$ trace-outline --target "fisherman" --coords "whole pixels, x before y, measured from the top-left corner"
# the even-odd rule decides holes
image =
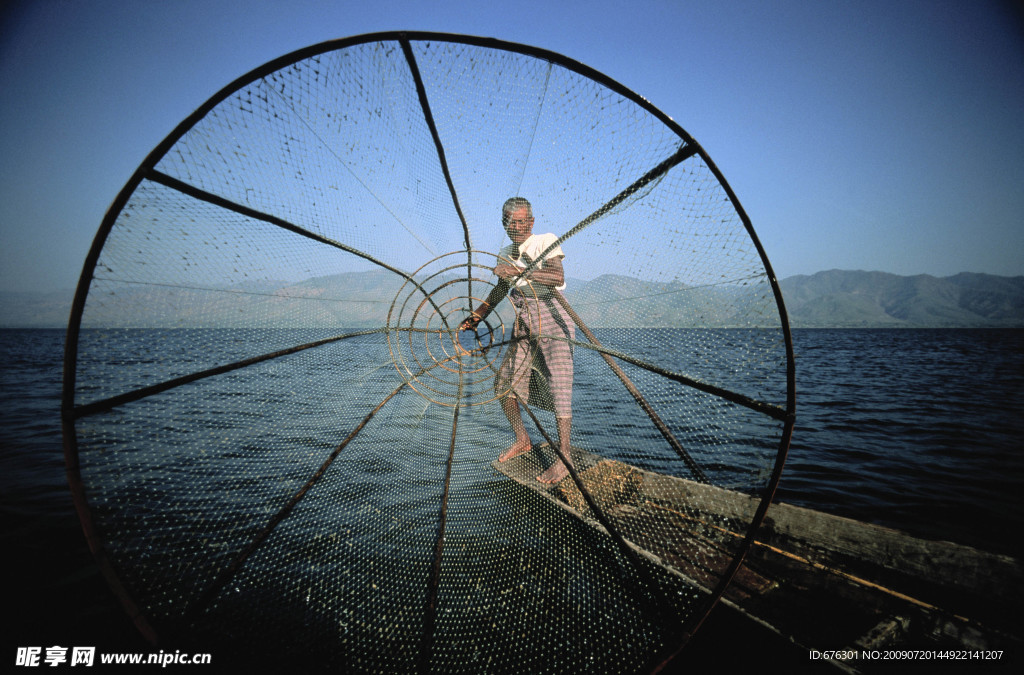
[[[512,243],[502,249],[494,272],[500,279],[485,301],[459,326],[459,330],[474,330],[506,294],[518,313],[510,345],[495,378],[495,390],[515,436],[515,441],[498,456],[500,463],[532,450],[532,442],[522,420],[519,401],[529,401],[531,370],[536,369],[547,382],[555,415],[559,446],[563,456],[570,462],[571,401],[573,378],[573,359],[571,345],[566,341],[574,338],[575,327],[556,296],[565,286],[563,263],[564,254],[559,246],[546,250],[558,240],[554,234],[533,234],[534,219],[530,202],[523,197],[512,197],[502,207],[502,225]],[[569,473],[562,460],[558,460],[536,478],[542,483],[558,483]],[[522,270],[543,255],[540,261],[525,275]]]

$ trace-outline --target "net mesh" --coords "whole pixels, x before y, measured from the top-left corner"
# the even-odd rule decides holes
[[[253,73],[217,96],[146,161],[100,229],[69,332],[68,455],[88,534],[128,600],[158,635],[365,672],[643,671],[676,649],[737,556],[785,452],[791,408],[786,332],[764,259],[729,193],[692,141],[642,100],[577,64],[526,48],[449,36],[387,35],[322,46]],[[506,243],[500,205],[512,194],[532,199],[536,233],[553,232],[565,254],[565,307],[574,317],[571,447],[574,473],[554,487],[533,478],[558,460],[554,414],[522,401],[534,449],[507,462],[494,462],[513,437],[493,382],[523,314],[504,300],[467,345],[455,328],[495,286],[499,251]]]

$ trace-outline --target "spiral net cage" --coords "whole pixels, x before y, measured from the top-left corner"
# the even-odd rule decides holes
[[[64,398],[65,446],[70,480],[87,537],[118,595],[147,637],[172,646],[191,644],[362,672],[644,672],[673,657],[728,585],[779,478],[793,419],[792,355],[778,287],[745,213],[703,149],[670,119],[621,85],[561,55],[490,39],[397,32],[349,38],[295,52],[238,79],[189,117],[146,159],[111,206],[85,265],[68,332]],[[555,413],[496,378],[532,306],[501,301],[474,332],[457,327],[494,288],[506,238],[500,206],[514,194],[530,198],[536,233],[553,233],[562,252],[565,290],[553,292],[523,275],[522,295],[547,294],[576,330],[557,337],[572,354],[570,475],[555,485],[534,478],[561,459]],[[513,436],[501,401],[516,399],[533,444],[531,451],[497,463]]]

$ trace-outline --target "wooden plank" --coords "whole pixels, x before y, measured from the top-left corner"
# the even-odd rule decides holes
[[[574,447],[573,457],[585,486],[612,524],[635,550],[642,552],[647,558],[694,583],[705,590],[716,585],[735,555],[735,546],[739,543],[708,529],[702,521],[681,519],[678,513],[658,508],[643,495],[643,475],[634,467],[602,458]],[[570,478],[555,486],[541,483],[535,479],[554,459],[554,453],[543,443],[532,451],[505,462],[495,461],[492,465],[496,470],[541,495],[554,504],[602,532],[604,528],[591,516],[582,496]],[[737,572],[732,593],[744,596],[763,593],[775,587],[777,583],[744,566]]]
[[[949,543],[920,540],[891,529],[778,503],[771,507],[751,552],[724,596],[724,603],[806,648],[840,648],[892,639],[919,645],[923,635],[935,640],[940,634],[973,649],[994,645],[1020,646],[1018,619],[1006,629],[995,631],[965,616],[958,616],[889,582],[917,578],[942,588],[984,593],[977,601],[998,606],[1008,598],[1017,603],[1022,589],[1019,560]],[[714,586],[732,559],[760,499],[685,479],[657,474],[574,448],[573,459],[588,491],[629,545],[649,560],[704,591]],[[601,532],[605,529],[593,518],[571,479],[554,486],[539,483],[535,478],[557,458],[544,443],[530,452],[504,463],[494,462],[494,468]],[[878,630],[878,626],[900,626],[901,630]]]

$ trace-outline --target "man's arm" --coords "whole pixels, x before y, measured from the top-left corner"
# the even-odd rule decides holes
[[[534,269],[524,277],[532,282],[542,284],[554,288],[564,285],[564,270],[561,256],[556,256],[544,259],[543,266]]]
[[[499,277],[499,281],[492,290],[485,301],[459,326],[459,330],[466,330],[475,329],[476,325],[488,315],[492,309],[507,293],[512,284],[521,275],[522,269],[516,266],[505,263],[499,263],[495,269],[495,274]],[[555,288],[564,284],[564,270],[561,256],[555,256],[544,260],[544,267],[538,267],[522,277],[532,282]]]
[[[459,330],[470,330],[475,329],[477,324],[481,321],[489,314],[493,307],[499,303],[504,296],[508,293],[511,283],[507,277],[502,277],[494,287],[486,298],[471,315],[460,324]]]

